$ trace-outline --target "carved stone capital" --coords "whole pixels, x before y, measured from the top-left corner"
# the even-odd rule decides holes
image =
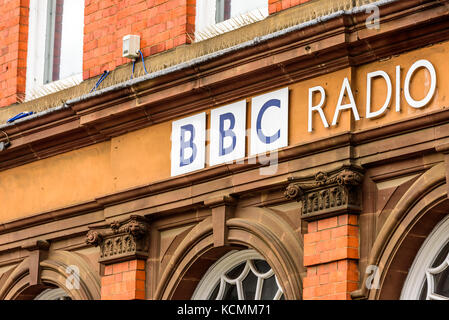
[[[301,218],[307,221],[311,221],[340,214],[347,212],[354,213],[359,213],[361,210],[362,199],[361,184],[363,180],[363,172],[361,168],[353,166],[345,166],[337,170],[329,172],[319,172],[315,175],[311,177],[301,178],[293,178],[289,180],[291,183],[286,189],[284,194],[287,199],[302,202],[302,207]]]
[[[100,247],[100,263],[111,263],[126,260],[148,257],[149,245],[149,224],[146,218],[139,216],[132,216],[124,221],[116,221],[104,225],[89,227],[89,231],[86,236],[86,243],[91,245]]]

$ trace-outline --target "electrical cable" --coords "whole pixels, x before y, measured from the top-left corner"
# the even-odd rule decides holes
[[[133,59],[132,71],[131,78],[132,80],[133,78],[133,77],[135,69],[135,61],[137,60]]]
[[[7,119],[7,123],[11,123],[17,120],[28,116],[33,114],[33,112],[22,112],[18,114],[12,118],[11,117],[8,121]]]
[[[145,71],[146,74],[148,74],[148,72],[146,68],[144,59],[143,54],[141,50],[139,50],[139,52],[141,56],[143,67]]]
[[[105,70],[100,78],[97,82],[95,86],[91,89],[90,93],[94,91],[96,91],[96,90],[101,83],[108,76],[110,72],[106,70]]]
[[[104,72],[103,73],[99,79],[96,83],[94,87],[91,89],[90,93],[96,90],[99,85],[102,81],[106,72],[106,71]]]

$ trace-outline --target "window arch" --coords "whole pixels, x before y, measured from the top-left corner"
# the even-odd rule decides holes
[[[261,255],[254,250],[232,251],[225,255],[213,265],[209,269],[198,285],[192,297],[193,300],[284,300],[284,295],[282,289],[274,272]]]
[[[401,299],[408,300],[449,300],[449,214],[445,219],[440,222],[433,230],[420,249],[410,269],[401,294]]]
[[[72,299],[63,289],[59,288],[50,288],[43,291],[38,295],[33,299],[35,300],[72,300]]]

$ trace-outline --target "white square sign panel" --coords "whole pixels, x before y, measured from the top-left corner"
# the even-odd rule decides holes
[[[172,122],[172,131],[171,170],[171,175],[174,176],[180,175],[205,168],[206,131],[206,113],[202,113],[197,115]]]
[[[241,159],[245,157],[246,139],[246,101],[243,100],[211,111],[210,152],[210,165],[212,166],[227,163],[231,163],[235,160]]]
[[[252,98],[251,123],[250,155],[252,156],[267,152],[276,150],[288,146],[288,126],[289,104],[289,89],[286,88]]]

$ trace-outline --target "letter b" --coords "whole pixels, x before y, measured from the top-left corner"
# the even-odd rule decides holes
[[[242,100],[235,103],[211,110],[210,141],[210,155],[209,162],[211,166],[213,166],[225,163],[231,163],[236,160],[241,159],[245,157],[245,145],[246,141],[245,137],[246,117],[246,101]]]
[[[203,169],[205,164],[205,148],[206,126],[206,113],[202,113],[197,115],[172,122],[171,153],[171,175],[175,176]],[[161,150],[155,150],[156,154]]]
[[[189,124],[188,125],[182,126],[181,128],[181,132],[180,155],[180,167],[187,166],[185,165],[190,165],[195,160],[197,152],[197,148],[193,141],[194,141],[195,135],[195,129],[193,125]],[[190,157],[186,159],[185,157],[185,153],[186,149],[191,149],[192,153]],[[186,133],[190,131],[190,137],[186,142]]]
[[[236,143],[237,139],[236,135],[233,130],[235,126],[235,118],[233,114],[231,113],[228,113],[220,115],[220,122],[219,129],[220,133],[219,146],[219,152],[220,156],[223,156],[228,154],[235,150]],[[231,137],[232,139],[232,145],[226,148],[224,148],[224,141],[225,137]],[[229,128],[230,129],[224,130],[224,124],[227,119],[230,123]]]

